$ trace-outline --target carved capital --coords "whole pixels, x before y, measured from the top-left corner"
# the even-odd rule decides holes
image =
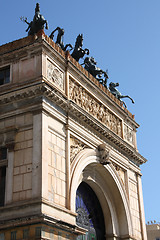
[[[9,151],[13,151],[14,150],[15,140],[15,136],[18,129],[14,127],[9,127],[11,128],[5,128],[2,130],[0,130],[0,146],[4,146],[8,148]]]
[[[6,145],[7,148],[9,152],[10,152],[14,151],[15,143],[14,141],[10,142],[7,142]]]

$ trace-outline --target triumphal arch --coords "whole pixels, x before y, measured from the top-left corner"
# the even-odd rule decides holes
[[[64,51],[49,37],[42,30],[34,35],[0,46],[0,187],[0,239],[97,239],[101,240],[110,239],[146,239],[146,234],[141,179],[140,165],[147,161],[138,151],[136,141],[136,131],[139,126],[136,122],[134,117],[114,95],[74,59],[68,51]]]

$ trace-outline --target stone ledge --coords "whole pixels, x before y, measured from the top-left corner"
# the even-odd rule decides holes
[[[76,234],[85,234],[86,232],[86,230],[85,229],[80,227],[75,224],[71,224],[66,221],[62,221],[58,219],[54,218],[42,213],[38,213],[40,214],[34,214],[23,217],[18,217],[13,219],[3,220],[0,221],[0,229],[1,231],[10,228],[20,227],[37,224],[48,224],[54,226],[58,228],[63,228],[63,229],[73,233]]]
[[[36,38],[35,36],[29,36],[18,40],[16,40],[12,42],[10,42],[0,46],[0,55],[16,50],[31,44],[35,42]]]

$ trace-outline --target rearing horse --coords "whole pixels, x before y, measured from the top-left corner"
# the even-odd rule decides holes
[[[79,34],[76,39],[76,41],[74,49],[71,55],[76,61],[80,61],[79,60],[81,57],[82,59],[85,54],[89,55],[89,49],[85,48],[86,49],[82,49],[83,43],[83,34]]]
[[[120,83],[116,83],[110,82],[109,87],[110,92],[118,99],[121,101],[121,98],[129,98],[132,102],[133,104],[134,102],[134,100],[128,95],[123,95],[115,88],[120,85],[118,84]],[[125,103],[123,101],[124,106],[127,107]]]
[[[58,27],[53,31],[52,32],[49,37],[53,40],[55,30],[56,31],[58,31],[56,42],[57,45],[62,48],[62,50],[66,51],[66,50],[69,46],[71,51],[73,48],[71,44],[66,44],[64,47],[64,43],[62,37],[63,39],[64,33],[64,29],[59,27]]]

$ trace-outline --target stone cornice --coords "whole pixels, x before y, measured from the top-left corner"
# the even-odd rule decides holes
[[[7,54],[5,53],[10,53],[14,51],[25,47],[26,46],[33,44],[37,38],[37,37],[35,34],[34,36],[30,36],[16,40],[12,42],[10,42],[0,46],[0,55]]]
[[[19,100],[25,99],[28,98],[42,94],[46,91],[46,88],[42,85],[44,84],[39,83],[35,83],[37,84],[34,84],[30,86],[26,86],[19,89],[17,87],[16,91],[14,88],[14,91],[10,91],[10,93],[6,93],[0,96],[0,104],[4,104]]]
[[[89,130],[97,134],[100,138],[104,138],[112,144],[116,149],[129,158],[131,162],[135,163],[138,166],[146,162],[147,161],[144,157],[139,154],[137,150],[125,141],[120,137],[110,130],[106,126],[91,115],[75,103],[72,101],[67,99],[67,96],[64,95],[55,88],[52,87],[45,83],[41,83],[27,88],[21,89],[21,91],[16,91],[9,93],[11,94],[6,94],[0,97],[0,104],[8,104],[8,103],[26,99],[31,98],[31,99],[37,97],[37,96],[41,96],[41,101],[43,101],[43,97],[45,97],[49,99],[64,110],[64,111],[69,114],[67,115],[81,122],[85,127],[89,128]]]
[[[76,225],[70,224],[67,222],[48,216],[45,214],[35,214],[24,217],[21,217],[8,220],[9,219],[0,221],[0,230],[4,230],[10,228],[19,227],[38,224],[48,224],[57,228],[62,228],[67,231],[70,232],[72,232],[76,234],[85,234],[86,232],[86,230]]]
[[[63,221],[59,218],[54,218],[46,214],[41,213],[40,208],[41,210],[42,204],[46,204],[52,207],[54,207],[53,206],[61,211],[65,214],[71,214],[74,218],[77,214],[67,209],[57,205],[58,206],[51,204],[43,199],[39,198],[36,199],[20,201],[22,202],[16,202],[10,205],[6,205],[6,206],[0,208],[1,213],[0,224],[0,230],[4,230],[9,228],[26,226],[27,225],[33,225],[38,223],[41,224],[48,224],[55,227],[60,228],[62,228],[69,232],[73,232],[76,234],[85,234],[86,230],[74,224],[68,222],[64,220]],[[38,206],[38,207],[35,212],[33,210],[33,213],[23,216],[23,213],[22,215],[18,217],[14,214],[20,210],[21,210],[21,213],[23,208],[24,212],[28,207],[33,209],[34,208]],[[6,216],[6,213],[10,213],[8,212],[12,212],[13,213]],[[6,217],[2,217],[5,215]]]

